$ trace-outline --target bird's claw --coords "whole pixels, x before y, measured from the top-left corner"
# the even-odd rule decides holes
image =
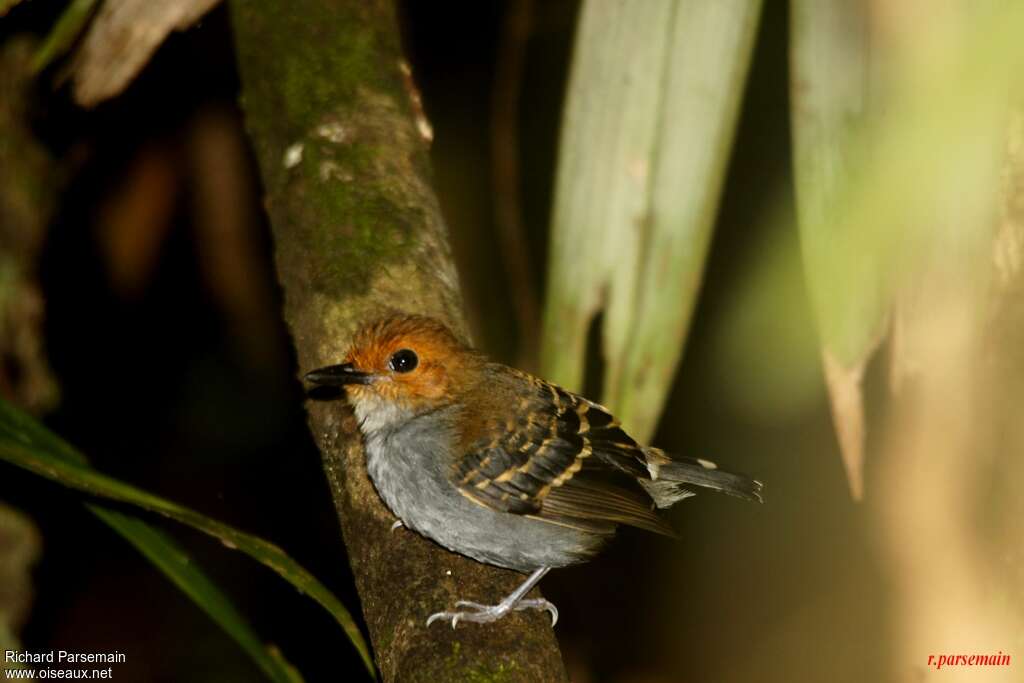
[[[549,612],[551,617],[551,624],[552,628],[556,625],[559,617],[559,613],[557,607],[549,601],[540,597],[539,599],[525,599],[520,601],[515,605],[514,609],[518,611],[529,609],[545,610]]]
[[[458,622],[464,616],[464,613],[458,612],[438,612],[428,617],[426,624],[428,627],[437,620],[450,620],[453,629],[455,628]]]
[[[554,627],[558,619],[558,611],[555,605],[546,599],[523,599],[514,604],[499,603],[498,605],[486,605],[470,601],[461,600],[456,603],[456,607],[463,607],[473,611],[439,612],[430,616],[427,621],[428,628],[434,621],[450,620],[453,630],[460,621],[479,623],[492,623],[504,617],[511,611],[520,611],[530,609],[547,610],[551,615],[552,622],[550,626]]]
[[[396,520],[391,526],[389,530],[391,532],[393,532],[398,529],[404,527],[404,523],[400,520]]]

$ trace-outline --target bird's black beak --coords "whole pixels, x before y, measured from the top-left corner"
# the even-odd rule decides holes
[[[319,386],[343,386],[353,384],[369,384],[374,380],[372,375],[355,369],[352,362],[320,368],[307,373],[304,377],[306,381]]]

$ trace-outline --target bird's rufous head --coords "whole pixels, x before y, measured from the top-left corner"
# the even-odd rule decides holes
[[[480,357],[462,342],[441,322],[424,316],[395,315],[361,327],[355,335],[343,363],[314,370],[305,376],[306,380],[316,385],[345,386],[349,398],[362,422],[375,411],[413,413],[444,404],[480,362]]]

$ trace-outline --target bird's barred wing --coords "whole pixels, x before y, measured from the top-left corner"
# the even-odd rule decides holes
[[[654,511],[651,499],[636,481],[650,476],[639,446],[627,435],[603,407],[541,380],[523,374],[531,389],[501,422],[498,417],[482,431],[485,435],[469,445],[468,452],[458,462],[454,479],[462,494],[480,504],[499,511],[529,515],[548,522],[581,528],[598,533],[612,533],[616,524],[626,524],[669,535],[674,534],[670,526]]]

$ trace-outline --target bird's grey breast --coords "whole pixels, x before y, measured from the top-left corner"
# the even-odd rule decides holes
[[[462,495],[453,479],[453,448],[455,443],[453,407],[411,418],[399,424],[365,433],[368,472],[383,501],[406,526],[451,550],[483,562],[522,571],[530,571],[542,566],[562,566],[588,559],[598,550],[600,540],[590,535],[525,516],[492,510]]]
[[[448,465],[445,454],[450,451],[451,429],[438,419],[427,416],[420,416],[405,421],[399,425],[371,431],[366,436],[367,465],[370,476],[382,498],[392,511],[410,528],[440,522],[453,496],[459,495],[448,480],[446,469]]]

